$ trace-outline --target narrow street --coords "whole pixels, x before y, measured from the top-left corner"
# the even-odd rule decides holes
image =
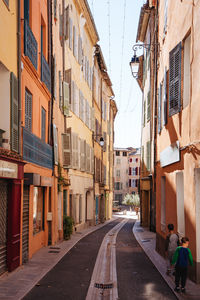
[[[132,230],[135,220],[120,218],[111,222],[100,229],[90,234],[78,242],[63,258],[24,298],[25,300],[38,299],[74,299],[78,300],[115,299],[120,299],[124,300],[133,299],[176,299],[173,293],[164,281],[159,273],[143,251],[135,239]]]

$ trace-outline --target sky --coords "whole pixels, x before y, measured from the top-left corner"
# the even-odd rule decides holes
[[[115,100],[117,105],[118,111],[115,121],[115,140],[114,147],[140,147],[141,131],[142,94],[136,80],[132,76],[129,63],[133,54],[132,48],[136,41],[136,37],[140,10],[145,1],[143,0],[88,0],[90,7],[100,39],[99,43],[101,47],[109,75],[113,85],[112,87],[115,95]]]

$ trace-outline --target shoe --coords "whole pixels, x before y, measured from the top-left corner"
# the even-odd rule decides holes
[[[174,291],[178,293],[180,292],[180,288],[179,287],[175,287]]]
[[[181,288],[181,292],[183,293],[187,293],[186,292],[185,288]]]

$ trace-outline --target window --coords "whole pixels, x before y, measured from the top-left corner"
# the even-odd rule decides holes
[[[120,151],[116,151],[116,156],[120,156]]]
[[[163,34],[163,38],[164,38],[167,32],[167,24],[168,10],[168,0],[165,0],[164,15],[164,23]]]
[[[116,172],[116,176],[119,177],[120,177],[120,170],[117,170]]]
[[[174,49],[170,51],[169,56],[169,116],[171,116],[179,112],[180,112],[181,104],[181,41]]]
[[[185,39],[184,44],[184,72],[183,77],[184,75],[183,84],[183,108],[184,108],[189,104],[190,98],[190,51],[191,39],[191,35],[190,35]]]
[[[120,164],[121,162],[120,158],[119,160],[118,158],[116,161],[117,164]]]
[[[29,0],[24,0],[24,18],[27,22],[29,25],[29,12],[30,6],[29,8],[30,5]],[[7,0],[6,2],[8,2]]]
[[[131,173],[131,169],[133,168],[129,167],[129,175],[131,175],[132,171]]]
[[[136,168],[132,168],[132,175],[135,176],[136,174]]]
[[[146,166],[148,171],[150,171],[150,141],[146,143]]]
[[[123,156],[127,156],[127,152],[123,152]]]
[[[162,132],[161,131],[161,116],[162,100],[162,88],[163,84],[161,83],[160,82],[160,86],[158,90],[158,133]]]
[[[46,137],[46,112],[44,108],[42,106],[41,115],[41,137],[42,141],[44,141],[45,143]]]
[[[168,78],[168,72],[165,67],[164,81],[163,85],[162,98],[162,126],[165,126],[167,123],[167,88],[168,80],[167,82]]]
[[[115,190],[120,190],[120,182],[115,182]]]
[[[33,192],[33,234],[36,234],[41,231],[44,230],[44,188],[38,187],[34,187]]]
[[[131,179],[129,179],[129,187],[131,187]]]
[[[26,88],[25,93],[25,128],[29,130],[30,131],[32,131],[32,95]]]
[[[136,157],[135,162],[138,163],[138,158],[137,159]]]
[[[130,158],[129,160],[130,164],[132,162],[132,158]]]
[[[144,100],[143,107],[143,127],[145,127],[145,124],[146,120],[145,122],[146,116],[146,100]]]
[[[150,92],[149,90],[147,97],[147,123],[150,119],[150,110],[151,112],[150,107]]]

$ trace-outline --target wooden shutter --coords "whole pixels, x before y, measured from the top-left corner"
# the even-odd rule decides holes
[[[150,147],[150,142],[149,140],[146,144],[146,166],[148,171],[150,171],[150,162],[151,158],[150,160],[151,155],[149,154],[151,154]]]
[[[71,109],[74,113],[74,82],[72,79],[71,86]]]
[[[54,20],[56,23],[57,19],[57,0],[54,0]]]
[[[85,158],[86,162],[86,172],[88,172],[89,174],[90,170],[90,147],[87,143],[86,145],[86,160]]]
[[[163,36],[164,38],[167,31],[167,24],[168,10],[168,0],[165,0],[164,15],[164,25],[163,32]]]
[[[162,123],[164,127],[167,123],[167,71],[165,70],[164,80],[163,89],[163,114]]]
[[[150,110],[151,112],[150,107],[150,92],[149,90],[147,97],[147,121],[151,120],[150,119]]]
[[[75,58],[76,56],[76,28],[77,27],[73,26],[73,54]]]
[[[65,80],[69,85],[69,104],[71,104],[71,68],[65,71]]]
[[[181,41],[169,54],[169,116],[171,116],[176,113],[180,112],[181,106]]]
[[[71,166],[74,170],[76,168],[76,164],[75,149],[75,133],[71,133]]]
[[[57,91],[57,78],[56,74],[57,76],[56,71],[57,73],[56,66],[56,58],[55,54],[53,59],[54,73],[54,89],[53,87],[54,94],[54,98],[56,101]]]
[[[72,44],[73,38],[73,27],[72,20],[73,19],[69,18],[69,47],[72,51],[73,42]]]
[[[59,104],[60,110],[62,107],[62,82],[61,71],[59,71]]]
[[[91,120],[91,130],[94,131],[95,129],[95,111],[94,107],[92,107]]]
[[[106,132],[103,132],[104,145],[103,146],[103,151],[106,151],[107,145],[107,136]]]
[[[68,83],[64,81],[63,82],[63,86],[64,100],[64,104],[63,111],[65,116],[69,116],[69,83]]]
[[[162,85],[160,82],[160,86],[158,92],[158,133],[162,132],[161,131],[161,111],[162,95]]]
[[[81,146],[80,159],[81,171],[85,171],[86,168],[85,163],[85,158],[86,154],[85,156],[86,148],[86,143],[85,141],[81,139]]]
[[[92,148],[90,148],[90,162],[91,160],[90,169],[90,173],[93,174],[94,174],[94,149]]]
[[[10,78],[10,82],[11,100],[11,150],[18,152],[19,152],[19,130],[18,111],[18,81],[15,75],[11,72]]]
[[[144,99],[143,113],[143,127],[145,127],[146,119],[146,99]]]
[[[57,129],[55,124],[53,124],[53,131],[54,147],[54,162],[57,166],[58,162],[58,142],[57,133]]]
[[[82,39],[79,35],[78,40],[78,62],[81,66],[82,62]]]
[[[62,138],[63,152],[63,167],[66,168],[70,168],[71,166],[71,129],[70,127],[67,131],[67,133],[62,134]]]
[[[74,140],[75,138],[74,145],[75,160],[75,168],[78,169],[79,167],[79,156],[78,158],[79,150],[79,141],[78,134],[74,134]]]
[[[46,137],[46,112],[44,108],[42,106],[41,113],[41,137],[42,141],[46,142],[45,141]]]
[[[32,95],[26,88],[25,93],[25,128],[29,130],[30,131],[32,131]]]
[[[62,25],[63,21],[63,15],[60,14],[59,17],[59,36],[61,45],[62,45],[63,39],[63,29]]]
[[[65,40],[69,39],[69,6],[67,6],[67,8],[65,10],[65,26],[64,30]]]

